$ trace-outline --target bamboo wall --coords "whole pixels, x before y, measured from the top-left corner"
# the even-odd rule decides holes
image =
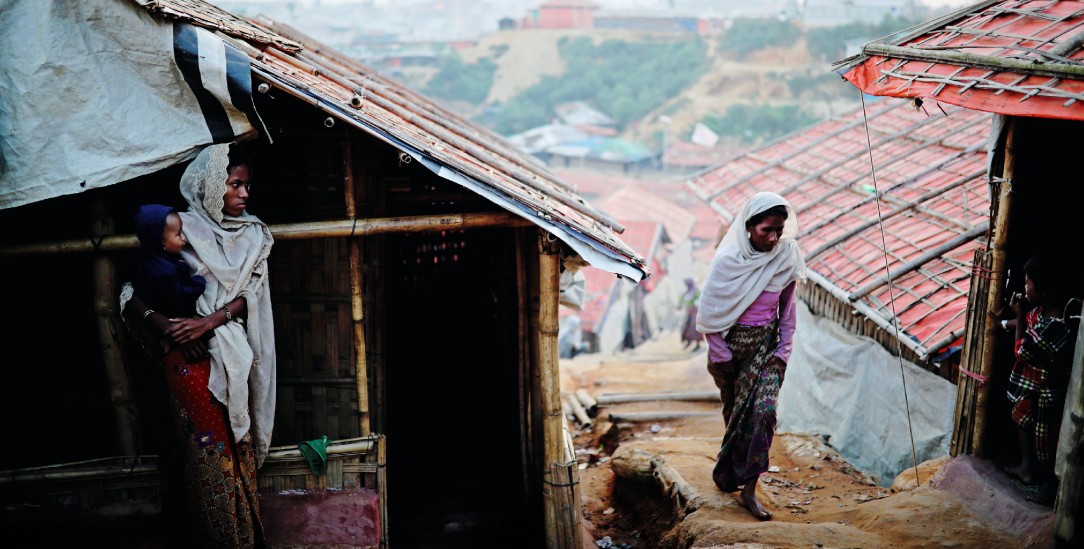
[[[278,353],[278,397],[273,445],[285,445],[326,436],[333,440],[362,436],[359,429],[352,325],[349,246],[347,238],[277,242],[269,260]]]

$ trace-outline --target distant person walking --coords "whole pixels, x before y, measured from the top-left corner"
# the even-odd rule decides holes
[[[790,204],[779,194],[759,191],[748,200],[724,235],[716,251],[701,295],[696,326],[705,336],[709,348],[708,369],[721,393],[726,430],[713,472],[713,481],[722,491],[733,492],[739,490],[737,501],[759,519],[769,519],[772,515],[756,497],[756,485],[760,475],[768,471],[770,448],[774,437],[777,399],[791,351],[796,324],[795,294],[796,282],[805,277],[805,264],[795,238],[798,228],[796,216]]]
[[[686,288],[680,299],[679,307],[684,310],[684,317],[681,328],[681,337],[683,344],[683,349],[687,349],[691,344],[695,344],[692,350],[695,351],[699,350],[701,341],[703,336],[696,328],[696,322],[698,311],[700,296],[700,291],[692,277],[688,277],[684,280]]]

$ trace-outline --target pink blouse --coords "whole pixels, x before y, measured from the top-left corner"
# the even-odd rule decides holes
[[[763,291],[738,319],[737,324],[761,326],[769,323],[779,318],[780,339],[774,355],[788,363],[791,352],[796,324],[796,308],[794,296],[796,285],[793,281],[780,292]],[[720,331],[704,335],[709,347],[709,360],[714,363],[732,361],[733,355]]]

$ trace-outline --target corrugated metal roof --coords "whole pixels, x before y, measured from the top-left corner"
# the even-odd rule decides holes
[[[999,114],[1080,120],[1084,118],[1084,1],[1040,1],[1000,0],[980,2],[937,19],[865,45],[861,54],[839,61],[835,67],[847,80],[866,93],[881,96],[934,98],[941,102]]]
[[[921,357],[946,348],[963,334],[974,250],[983,247],[989,226],[990,199],[987,178],[986,146],[992,115],[952,106],[941,108],[931,102],[919,110],[908,100],[885,99],[752,150],[688,180],[687,185],[729,224],[749,196],[763,189],[779,193],[792,202],[799,219],[799,243],[806,257],[811,279],[886,329],[893,329],[890,319],[897,319],[901,340]]]
[[[249,55],[255,76],[285,90],[332,115],[416,157],[443,176],[468,186],[496,203],[547,228],[558,226],[569,244],[583,254],[582,244],[588,244],[594,252],[634,268],[624,270],[625,276],[650,274],[645,259],[616,235],[624,228],[616,221],[591,207],[572,187],[500,135],[476,125],[339,52],[283,24],[267,20],[250,20],[231,14],[200,0],[160,0],[142,2],[150,11],[219,31]]]

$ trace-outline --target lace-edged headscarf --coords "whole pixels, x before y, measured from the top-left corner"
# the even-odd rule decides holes
[[[212,314],[237,297],[244,297],[247,305],[247,323],[229,322],[217,328],[209,346],[212,368],[208,386],[214,396],[227,407],[234,435],[238,441],[250,433],[258,460],[261,464],[270,442],[275,406],[275,355],[273,318],[271,308],[267,261],[274,240],[266,224],[246,211],[235,217],[223,213],[230,145],[208,145],[186,168],[180,182],[181,194],[188,203],[188,210],[181,213],[184,233],[189,243],[182,252],[184,259],[207,280],[206,289],[197,302],[197,313],[204,316]]]

